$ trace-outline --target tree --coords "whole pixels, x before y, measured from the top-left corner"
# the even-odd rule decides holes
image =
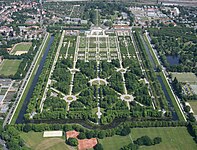
[[[28,132],[31,131],[32,127],[28,124],[25,124],[25,125],[23,129],[24,132]]]
[[[78,140],[75,138],[68,138],[68,140],[66,142],[67,144],[73,146],[77,146],[78,144]]]
[[[130,134],[131,131],[129,127],[124,127],[126,128],[123,128],[120,134],[122,136],[126,136],[126,135]]]
[[[105,131],[100,131],[98,134],[98,138],[101,139],[105,138],[106,135]]]
[[[85,139],[86,137],[85,133],[81,132],[80,133],[78,136],[78,139]]]
[[[154,144],[158,144],[162,142],[162,138],[160,137],[155,137],[153,140],[153,141]]]
[[[134,142],[135,144],[140,145],[144,145],[148,146],[153,145],[153,142],[151,138],[147,136],[141,136],[143,137],[139,138],[135,141]]]
[[[103,150],[103,148],[102,144],[98,143],[96,144],[98,145],[94,146],[94,150]]]
[[[189,113],[190,111],[190,105],[189,107],[188,105],[184,107],[185,112]]]
[[[138,150],[139,148],[139,146],[135,144],[131,143],[130,144],[121,148],[121,150]]]

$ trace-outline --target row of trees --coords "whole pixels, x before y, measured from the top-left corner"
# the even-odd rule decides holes
[[[51,45],[50,50],[45,61],[42,71],[38,79],[38,81],[33,93],[33,97],[31,97],[31,99],[28,105],[27,111],[26,109],[27,114],[32,113],[34,111],[40,112],[40,105],[45,88],[45,86],[46,86],[50,71],[55,55],[58,42],[60,35],[61,34],[56,34],[54,38],[54,43]]]
[[[154,66],[151,66],[149,59],[144,46],[143,45],[142,38],[141,40],[139,31],[136,30],[135,34],[134,32],[134,37],[137,47],[140,50],[140,54],[143,60],[142,63],[143,61],[143,66],[144,66],[146,70],[146,74],[150,84],[153,94],[155,98],[155,100],[156,108],[161,109],[159,108],[163,109],[168,110],[168,105],[167,107],[166,99],[163,92],[162,91],[161,85],[160,85],[158,80],[156,76],[156,74],[153,69]],[[160,95],[159,97],[157,96]]]
[[[139,146],[144,146],[142,145],[149,146],[158,144],[162,142],[162,138],[158,137],[156,137],[153,139],[152,139],[148,136],[143,136],[137,139],[132,143],[131,143],[128,145],[121,148],[121,150],[138,150],[139,148]]]
[[[28,70],[35,55],[39,48],[38,44],[39,45],[40,45],[40,41],[32,40],[32,45],[29,50],[27,54],[17,55],[11,55],[5,50],[4,49],[0,49],[0,56],[3,56],[4,59],[14,59],[12,60],[17,59],[22,60],[18,68],[17,72],[13,75],[7,76],[1,75],[0,77],[3,78],[20,79],[24,78]],[[19,42],[17,41],[19,40],[12,42],[14,43],[10,43],[5,47],[8,47],[15,43],[15,42]],[[35,50],[34,48],[35,46]]]

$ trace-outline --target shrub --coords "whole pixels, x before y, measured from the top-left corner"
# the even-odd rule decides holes
[[[77,146],[78,144],[78,140],[75,138],[68,138],[68,140],[66,142],[67,144],[73,146]]]

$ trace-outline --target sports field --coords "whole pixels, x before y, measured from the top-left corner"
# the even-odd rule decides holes
[[[2,75],[6,76],[13,75],[16,73],[21,62],[21,60],[12,60],[4,59],[0,66],[0,75]]]
[[[108,138],[106,138],[98,141],[103,144],[105,150],[118,149],[119,149],[125,145],[127,145],[131,142],[131,138],[133,140],[134,140],[142,136],[147,135],[152,138],[156,137],[158,136],[162,138],[162,143],[152,146],[144,146],[140,147],[140,150],[195,150],[197,149],[197,145],[195,143],[192,138],[187,131],[188,130],[184,127],[177,127],[175,128],[170,127],[166,128],[139,128],[131,129],[131,132],[130,136],[125,136],[127,137],[121,136],[115,136]]]
[[[32,149],[33,150],[68,150],[70,149],[68,145],[65,144],[65,140],[61,138],[43,138],[43,132],[31,132],[27,133],[22,133],[20,134],[21,138],[25,141],[26,145]],[[74,149],[73,147],[72,149]]]
[[[15,45],[14,45],[13,49],[11,53],[15,55],[20,55],[28,52],[32,45],[32,43],[30,42],[21,42],[23,43],[19,43]]]

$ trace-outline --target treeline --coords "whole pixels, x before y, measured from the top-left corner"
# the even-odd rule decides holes
[[[189,132],[192,136],[195,142],[197,143],[197,124],[195,123],[189,123],[187,127],[187,128]]]
[[[42,44],[41,43],[41,41],[32,40],[32,45],[27,54],[17,55],[10,55],[6,50],[2,49],[0,49],[0,56],[3,56],[4,59],[17,59],[22,60],[18,68],[17,72],[13,75],[8,76],[0,75],[1,78],[5,78],[18,79],[23,79],[25,76],[31,64],[31,62],[32,62],[35,55],[39,49],[39,47],[38,45]]]
[[[107,81],[109,82],[109,86],[115,90],[116,91],[120,93],[125,93],[123,83],[122,76],[120,72],[115,72],[115,73],[111,75],[109,79]]]
[[[133,142],[133,143],[128,144],[130,145],[125,146],[119,150],[138,150],[140,146],[145,146],[143,145],[148,146],[150,146],[158,144],[162,142],[162,138],[158,137],[156,137],[153,139],[152,139],[148,136],[143,136],[139,138],[134,141]]]
[[[134,37],[136,44],[137,47],[140,51],[141,58],[143,59],[143,66],[144,66],[146,70],[146,74],[149,80],[150,85],[154,96],[155,96],[155,100],[156,108],[162,108],[166,110],[168,110],[168,106],[166,101],[167,101],[162,90],[161,85],[160,85],[155,73],[153,69],[153,66],[151,66],[150,62],[146,53],[146,51],[143,45],[142,40],[141,40],[139,31],[135,30],[137,31],[133,34],[134,36]],[[160,95],[159,97],[157,96]]]
[[[67,69],[72,67],[72,62],[68,59],[61,58],[63,59],[59,59],[56,64],[55,70],[53,72],[52,79],[56,81],[55,82],[52,86],[56,89],[64,93],[64,94],[68,94],[69,92],[69,87],[71,78],[71,74],[69,70]]]
[[[133,130],[130,128],[139,127],[167,127],[171,126],[172,127],[183,126],[187,126],[189,125],[185,122],[176,122],[168,121],[170,122],[165,121],[159,122],[161,121],[154,121],[156,122],[151,121],[145,122],[125,122],[114,128],[102,130],[98,129],[95,128],[90,130],[85,128],[80,125],[74,124],[21,124],[9,125],[5,127],[5,129],[0,131],[1,134],[1,138],[6,141],[7,145],[10,150],[23,149],[27,149],[25,144],[19,133],[22,132],[28,132],[32,131],[37,132],[41,132],[51,130],[62,130],[65,132],[73,130],[80,132],[79,137],[79,139],[83,139],[88,138],[88,139],[93,138],[97,138],[102,139],[106,137],[111,137],[115,135],[125,136],[129,134]],[[158,143],[162,140],[158,137],[154,139],[150,139],[146,137],[141,137],[135,141],[135,144],[144,145],[154,144]]]
[[[28,115],[34,111],[39,112],[40,110],[40,105],[45,88],[47,83],[51,67],[54,60],[55,55],[57,48],[60,36],[60,34],[56,34],[54,38],[54,41],[50,48],[49,52],[46,59],[41,73],[38,79],[38,81],[33,93],[33,96],[32,96],[28,105],[28,107],[26,111],[27,112],[26,116],[28,119]]]

